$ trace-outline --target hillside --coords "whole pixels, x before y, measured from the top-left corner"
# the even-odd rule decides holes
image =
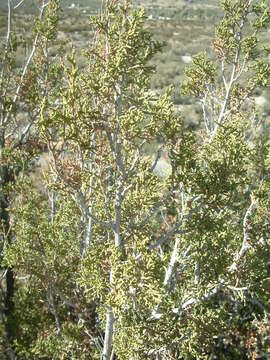
[[[169,0],[159,0],[155,1],[147,0],[135,0],[133,3],[138,6],[144,6],[149,13],[153,13],[157,16],[174,17],[178,18],[183,16],[208,17],[212,17],[218,12],[218,8],[219,0],[175,0],[177,1]],[[82,8],[86,8],[92,11],[96,11],[100,8],[101,0],[62,0],[61,3],[63,8],[75,7]],[[28,0],[22,5],[21,10],[26,13],[31,13],[36,11],[36,6],[37,2],[34,0]],[[7,6],[7,0],[0,0],[0,13],[6,12]]]

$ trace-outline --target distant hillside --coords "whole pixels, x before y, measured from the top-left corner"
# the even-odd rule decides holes
[[[82,0],[78,1],[74,0],[61,0],[61,4],[63,8],[72,6],[73,3],[75,6],[86,7],[91,8],[89,9],[95,10],[99,8],[101,3],[101,0]],[[34,0],[25,0],[23,5],[21,7],[21,11],[23,11],[27,13],[32,13],[36,11],[37,9],[37,2]],[[0,0],[0,13],[6,11],[7,9],[7,0]],[[19,2],[19,0],[17,1],[12,1],[15,3]]]
[[[218,0],[147,0],[135,0],[132,2],[136,5],[143,6],[146,8],[147,13],[154,13],[154,15],[170,17],[176,17],[188,16],[186,15],[194,13],[196,18],[199,14],[199,17],[204,17],[213,12],[216,13],[220,1]],[[100,0],[62,0],[61,4],[63,8],[72,7],[79,8],[77,7],[83,8],[81,7],[87,8],[91,11],[95,11],[99,9],[102,1]],[[20,8],[20,11],[27,13],[31,13],[36,12],[37,8],[35,0],[25,0],[23,4]],[[0,14],[5,12],[7,8],[7,0],[0,0]],[[14,0],[14,3],[19,2]]]

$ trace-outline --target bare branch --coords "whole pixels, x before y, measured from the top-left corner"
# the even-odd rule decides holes
[[[16,9],[21,5],[22,5],[25,0],[21,0],[22,1],[18,1],[20,2],[12,8],[15,10]]]
[[[237,265],[239,261],[244,255],[249,248],[251,247],[249,243],[248,242],[248,218],[250,215],[256,204],[256,202],[253,198],[251,201],[251,203],[246,212],[244,217],[243,224],[243,239],[241,248],[238,254],[237,255],[235,260],[229,269],[229,272],[232,272],[237,270]]]
[[[247,11],[239,27],[239,31],[237,35],[238,44],[236,52],[234,59],[229,83],[225,82],[225,87],[226,91],[225,98],[218,117],[215,128],[211,135],[209,142],[212,143],[216,135],[218,129],[228,113],[227,108],[229,104],[231,94],[232,86],[242,73],[243,69],[241,71],[239,76],[238,69],[239,63],[242,46],[241,39],[242,41],[242,33],[245,22],[247,15]],[[224,69],[223,71],[223,76],[224,74]]]

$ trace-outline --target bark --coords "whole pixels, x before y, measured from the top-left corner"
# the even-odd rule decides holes
[[[113,333],[114,317],[113,312],[111,308],[109,308],[106,315],[106,322],[105,335],[103,351],[102,355],[101,360],[110,360],[112,352],[112,347]]]
[[[110,360],[112,356],[113,351],[112,347],[114,327],[114,315],[111,307],[107,309],[106,319],[105,336],[103,349],[102,360]],[[121,194],[122,184],[120,180],[118,186],[116,193],[115,204],[115,216],[114,233],[115,245],[118,249],[122,249],[123,247],[121,236],[121,231],[120,227],[121,221],[121,214],[122,198]],[[113,287],[113,270],[111,267],[110,278],[110,283]]]

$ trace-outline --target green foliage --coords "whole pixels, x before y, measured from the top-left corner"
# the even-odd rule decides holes
[[[186,79],[182,88],[184,93],[200,99],[205,127],[197,132],[186,129],[184,119],[176,113],[172,101],[173,87],[158,95],[150,89],[150,80],[155,68],[148,63],[161,48],[144,25],[145,18],[143,10],[132,10],[128,2],[109,2],[101,15],[90,19],[95,40],[83,51],[86,67],[78,68],[75,48],[60,65],[54,65],[47,74],[51,82],[45,97],[40,95],[38,67],[34,61],[30,79],[35,80],[30,92],[25,98],[31,109],[36,97],[40,105],[37,127],[50,152],[50,166],[44,177],[44,193],[38,193],[32,183],[25,178],[16,177],[16,184],[11,186],[9,208],[13,237],[11,241],[5,243],[3,266],[17,273],[14,310],[9,318],[16,326],[13,347],[22,358],[75,359],[156,359],[254,358],[268,356],[269,316],[269,167],[270,161],[269,134],[256,127],[256,114],[251,95],[258,88],[269,85],[269,65],[264,56],[259,34],[269,23],[269,11],[265,2],[223,1],[224,17],[217,29],[214,49],[218,57],[211,59],[205,52],[195,57],[186,71]],[[52,13],[39,29],[46,40],[53,37],[57,20]],[[156,167],[166,161],[170,170],[164,178],[158,177]],[[154,143],[158,149],[152,160],[145,152]],[[8,148],[4,153],[7,162],[16,162]]]
[[[57,29],[59,18],[59,11],[60,1],[49,1],[47,7],[46,5],[46,9],[45,16],[41,19],[43,20],[37,19],[34,28],[34,32],[39,34],[47,40],[51,40],[50,41],[55,39],[57,34]]]
[[[184,74],[190,79],[190,83],[187,82],[183,84],[182,91],[183,95],[187,95],[187,94],[199,97],[201,97],[209,85],[210,87],[213,83],[216,75],[216,71],[214,66],[212,62],[208,58],[206,52],[201,54],[193,58],[193,67],[187,68]]]

